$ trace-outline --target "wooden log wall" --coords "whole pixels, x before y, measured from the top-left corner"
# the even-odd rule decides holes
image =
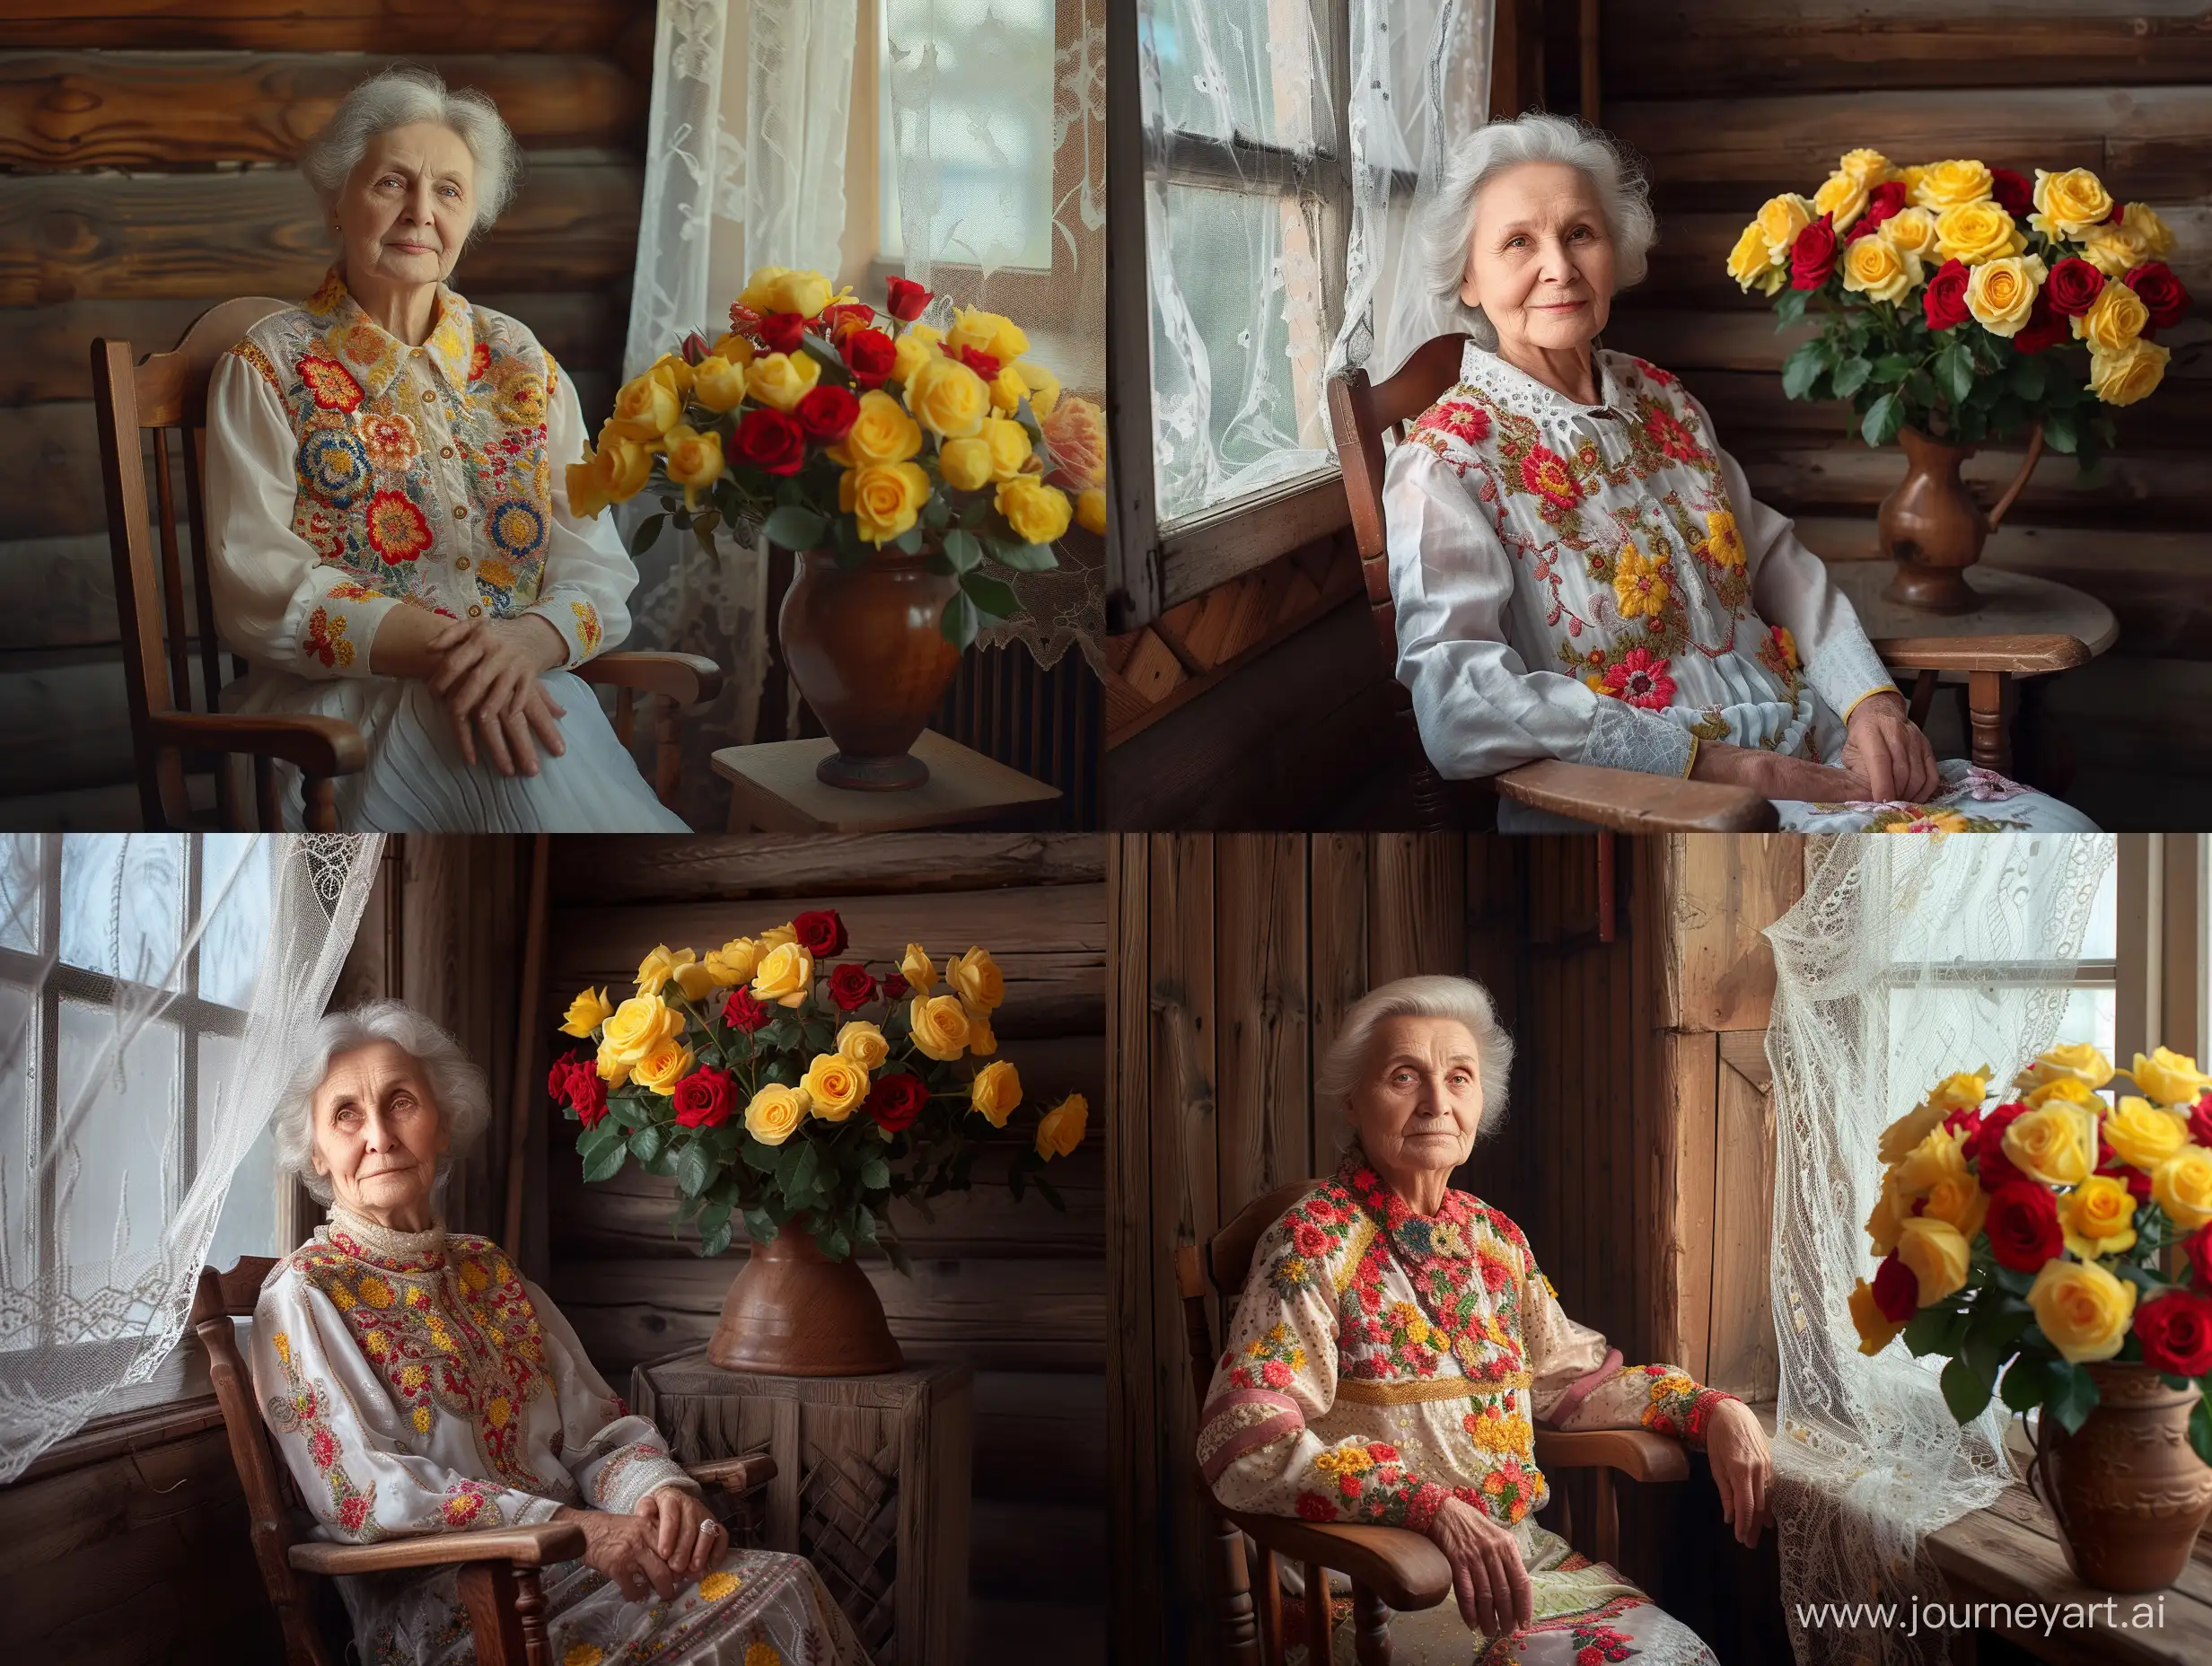
[[[779,923],[803,908],[835,906],[847,923],[853,958],[894,960],[910,940],[941,956],[980,942],[1000,960],[1009,989],[996,1030],[1033,1106],[1082,1091],[1093,1107],[1091,1137],[1049,1172],[1068,1206],[1060,1214],[1034,1195],[1016,1204],[994,1182],[935,1205],[934,1225],[903,1210],[897,1223],[916,1263],[911,1279],[876,1261],[869,1269],[900,1341],[910,1354],[961,1356],[977,1372],[970,1645],[977,1662],[1043,1658],[1102,1662],[1106,1619],[1105,1256],[1105,840],[1079,835],[556,839],[554,843],[544,1029],[548,1039],[570,994],[586,983],[628,986],[643,954],[658,943],[702,948]],[[606,1184],[583,1184],[570,1125],[548,1108],[536,1126],[547,1141],[552,1258],[547,1285],[604,1373],[619,1385],[634,1363],[704,1344],[739,1259],[699,1260],[687,1234],[672,1233],[669,1183],[627,1170]]]
[[[135,826],[138,822],[88,367],[94,338],[127,338],[140,353],[169,347],[206,307],[237,294],[307,295],[330,261],[329,238],[295,158],[348,88],[372,71],[404,58],[493,95],[526,154],[523,189],[498,225],[456,268],[454,285],[472,299],[522,320],[574,376],[591,424],[605,414],[619,370],[637,224],[654,13],[617,0],[545,0],[525,8],[473,0],[118,0],[78,8],[0,0],[0,823],[42,828]]]

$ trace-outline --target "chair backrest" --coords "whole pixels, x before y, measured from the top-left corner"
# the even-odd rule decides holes
[[[1292,1181],[1255,1198],[1201,1247],[1186,1246],[1178,1254],[1179,1291],[1184,1300],[1187,1343],[1196,1399],[1202,1405],[1213,1375],[1216,1352],[1204,1301],[1208,1286],[1224,1298],[1223,1333],[1228,1330],[1234,1301],[1243,1288],[1260,1238],[1318,1182],[1311,1179]]]
[[[190,820],[180,753],[154,744],[147,728],[151,715],[216,709],[221,682],[220,651],[209,586],[203,495],[207,387],[214,365],[254,324],[288,303],[257,295],[222,302],[200,315],[174,348],[134,363],[132,343],[100,338],[92,343],[91,362],[127,696],[146,827],[176,829]],[[177,499],[171,461],[171,431],[180,443],[197,618],[188,622]],[[230,770],[216,775],[225,826],[244,825],[232,799]],[[196,708],[189,644],[198,634],[202,706]],[[145,466],[147,435],[151,434],[154,491],[149,500]]]
[[[289,1564],[288,1552],[299,1538],[292,1506],[297,1495],[253,1396],[250,1376],[239,1353],[232,1320],[252,1314],[261,1287],[276,1262],[271,1258],[243,1257],[227,1273],[205,1266],[199,1276],[189,1320],[206,1353],[213,1382],[248,1508],[252,1547],[268,1594],[282,1626],[288,1666],[334,1666],[307,1583]]]

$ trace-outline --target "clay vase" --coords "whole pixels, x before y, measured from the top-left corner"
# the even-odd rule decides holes
[[[853,1260],[832,1261],[796,1220],[782,1227],[774,1241],[756,1246],[733,1281],[706,1353],[711,1363],[733,1371],[804,1377],[853,1376],[900,1370],[904,1362],[871,1282]]]
[[[2076,1574],[2092,1587],[2119,1592],[2149,1591],[2171,1585],[2188,1564],[2199,1530],[2212,1513],[2212,1470],[2197,1457],[2188,1440],[2188,1420],[2199,1394],[2197,1388],[2170,1389],[2150,1367],[2130,1363],[2089,1364],[2101,1400],[2071,1436],[2048,1414],[2038,1420],[2038,1450],[2030,1468],[2031,1486],[2052,1515]]]
[[[1907,458],[1906,476],[1880,505],[1877,522],[1881,549],[1897,566],[1884,598],[1929,613],[1956,615],[1979,609],[1981,598],[1965,580],[1964,572],[1978,560],[1987,536],[1996,530],[2032,474],[2044,446],[2041,423],[2033,426],[2023,467],[1995,506],[1985,514],[1959,475],[1961,467],[1977,448],[1944,443],[1907,427],[1898,434]]]
[[[838,749],[817,767],[818,778],[833,786],[878,792],[915,787],[928,780],[928,767],[909,751],[959,667],[960,651],[942,636],[939,626],[944,604],[957,590],[957,576],[928,571],[922,557],[873,553],[860,567],[841,570],[830,551],[797,552],[793,582],[781,604],[778,627],[787,665],[801,691]]]

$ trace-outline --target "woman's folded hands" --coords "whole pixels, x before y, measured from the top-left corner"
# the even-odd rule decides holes
[[[536,775],[540,764],[534,741],[557,757],[566,750],[557,723],[565,713],[539,680],[542,673],[565,663],[567,647],[552,626],[535,614],[509,619],[468,618],[450,621],[423,646],[433,662],[425,680],[446,706],[466,762],[478,763],[475,738],[480,734],[492,765],[504,776]]]
[[[1450,1563],[1458,1609],[1464,1623],[1492,1639],[1526,1627],[1532,1619],[1532,1587],[1515,1538],[1509,1529],[1457,1497],[1448,1497],[1437,1510],[1427,1532]]]
[[[583,1528],[587,1544],[583,1559],[594,1569],[609,1576],[630,1600],[643,1600],[649,1591],[672,1600],[680,1587],[709,1571],[726,1545],[724,1530],[698,1497],[683,1488],[665,1485],[646,1495],[631,1514],[565,1506],[553,1517],[556,1521],[572,1522]]]
[[[1837,802],[1926,802],[1943,790],[1936,756],[1924,733],[1911,722],[1903,696],[1892,691],[1869,696],[1858,702],[1848,717],[1841,767],[1727,743],[1707,742],[1700,746],[1689,778],[1747,786],[1769,799]]]

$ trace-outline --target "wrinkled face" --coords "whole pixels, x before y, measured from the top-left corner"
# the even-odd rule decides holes
[[[1370,1160],[1383,1171],[1448,1171],[1466,1161],[1480,1123],[1484,1101],[1476,1042],[1468,1029],[1455,1019],[1407,1016],[1391,1019],[1378,1026],[1370,1042],[1366,1074],[1349,1099],[1347,1111]]]
[[[1529,162],[1506,169],[1481,187],[1460,297],[1468,304],[1479,307],[1498,333],[1502,349],[1565,350],[1585,346],[1603,329],[1615,288],[1615,250],[1595,187],[1581,170],[1563,163]]]
[[[353,282],[370,275],[395,283],[415,285],[440,282],[452,271],[477,213],[475,158],[459,135],[442,124],[425,122],[389,129],[372,136],[363,157],[351,172],[332,211],[343,240],[347,269]]]
[[[415,1214],[426,1208],[440,1157],[450,1146],[448,1133],[420,1063],[395,1042],[381,1041],[334,1056],[313,1100],[314,1136],[312,1161],[316,1172],[329,1179],[337,1201],[358,1214],[380,1219],[391,1214]]]

